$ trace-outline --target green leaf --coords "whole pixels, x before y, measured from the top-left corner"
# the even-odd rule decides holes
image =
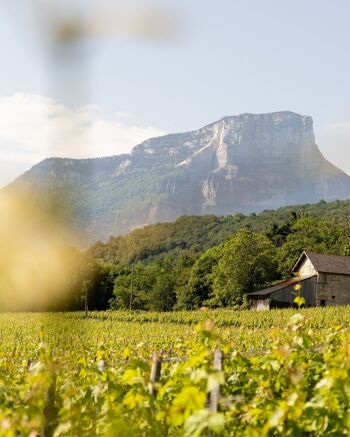
[[[225,418],[223,414],[219,413],[214,413],[209,416],[208,425],[209,429],[214,432],[214,433],[219,434],[223,432],[225,427]]]

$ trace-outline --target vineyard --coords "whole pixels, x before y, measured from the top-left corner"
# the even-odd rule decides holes
[[[350,306],[318,309],[280,310],[259,313],[246,311],[234,312],[230,310],[164,313],[110,312],[91,313],[87,320],[82,313],[0,314],[0,436],[7,436],[184,436],[217,435],[240,436],[331,436],[350,435]],[[214,365],[214,357],[220,350],[222,367]]]

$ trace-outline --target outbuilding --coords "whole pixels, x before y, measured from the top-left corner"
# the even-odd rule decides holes
[[[252,308],[254,310],[268,309],[276,307],[283,307],[292,306],[296,295],[295,287],[299,282],[301,286],[301,296],[304,297],[306,306],[315,306],[346,305],[350,304],[350,257],[333,255],[328,255],[304,251],[292,269],[293,278],[278,283],[266,289],[247,294]]]

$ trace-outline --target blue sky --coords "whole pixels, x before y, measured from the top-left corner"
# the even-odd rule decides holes
[[[74,47],[58,51],[56,46],[48,42],[50,38],[43,22],[51,24],[43,13],[50,4],[49,0],[28,1],[25,7],[20,0],[2,0],[0,19],[0,48],[2,55],[0,75],[0,115],[4,122],[0,130],[0,185],[5,184],[40,159],[50,155],[80,157],[122,153],[147,136],[195,129],[224,116],[247,112],[256,113],[289,110],[310,115],[314,118],[317,142],[326,157],[350,173],[350,85],[349,28],[350,2],[345,0],[182,0],[111,2],[75,1],[74,9],[62,0],[57,15],[70,17],[81,12],[87,21],[96,16],[96,4],[100,5],[103,14],[110,17],[124,10],[126,21],[132,16],[142,16],[149,10],[157,11],[172,30],[169,35],[145,35],[131,27],[124,32],[95,32]]]

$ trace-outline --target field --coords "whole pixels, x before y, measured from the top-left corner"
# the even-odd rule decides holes
[[[331,436],[350,435],[350,306],[318,309],[282,310],[260,313],[246,311],[234,312],[230,310],[164,313],[93,312],[87,320],[82,313],[20,314],[0,314],[0,436],[167,436],[221,435],[238,436]],[[152,357],[155,352],[162,356],[160,382],[150,383]],[[214,350],[222,349],[224,356],[223,371],[213,369]],[[208,408],[209,393],[220,387],[220,397],[217,410]]]

